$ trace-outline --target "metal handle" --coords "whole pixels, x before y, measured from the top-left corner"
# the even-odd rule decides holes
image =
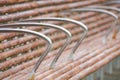
[[[115,11],[120,12],[120,9],[115,7],[105,6],[90,6],[87,8],[92,8],[101,9],[114,10]],[[116,31],[114,33],[113,38],[116,38],[116,34],[118,33],[119,29],[120,28],[116,29]],[[117,26],[115,27],[119,27],[117,23]],[[118,21],[116,22],[118,23]],[[118,17],[119,19],[119,16]]]
[[[8,26],[12,26],[12,27],[17,25],[21,26],[25,25],[23,26],[33,26],[45,27],[43,26],[54,28],[59,30],[63,32],[67,35],[67,38],[64,45],[61,47],[56,56],[54,60],[52,61],[55,62],[56,62],[62,53],[63,51],[67,46],[70,42],[71,40],[71,33],[66,29],[60,26],[46,23],[34,23],[35,24],[33,25],[33,23],[14,23],[15,24],[10,24],[6,25],[8,24],[4,25],[4,27]],[[52,69],[54,66],[53,65],[55,63],[51,63],[53,64],[50,66]],[[39,20],[35,19],[37,20],[31,20],[34,21],[41,21]],[[22,22],[27,22],[27,20],[25,21]],[[28,21],[29,21],[30,20],[28,20]]]
[[[105,36],[105,40],[102,42],[105,42],[107,38],[113,27],[117,24],[118,18],[118,16],[113,13],[109,11],[100,9],[86,8],[81,8],[77,9],[73,9],[65,11],[63,12],[84,12],[82,11],[87,12],[85,11],[89,12],[87,11],[98,12],[107,14],[111,16],[115,19],[114,23],[113,23],[111,28],[106,32]]]
[[[34,78],[34,74],[38,68],[40,64],[43,60],[46,55],[48,54],[51,49],[52,45],[52,41],[46,36],[42,34],[35,31],[23,29],[16,29],[4,28],[0,28],[0,32],[22,32],[27,33],[38,36],[41,38],[42,38],[47,41],[47,45],[48,45],[45,51],[40,57],[38,61],[36,63],[30,75],[30,76],[29,80],[33,80],[31,79]]]
[[[47,18],[33,19],[23,20],[26,21],[63,21],[72,23],[77,25],[81,27],[79,28],[81,28],[85,31],[84,32],[82,36],[77,42],[75,46],[73,48],[70,54],[70,58],[72,59],[73,55],[77,49],[80,44],[84,39],[85,38],[88,31],[88,30],[87,26],[83,24],[83,23],[72,19],[64,18],[57,18],[53,17],[49,17]],[[51,66],[54,67],[54,66],[61,54],[57,54],[52,63]]]

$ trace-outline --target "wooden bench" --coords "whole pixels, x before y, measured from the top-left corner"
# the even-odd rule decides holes
[[[22,26],[22,28],[28,29],[40,32],[46,34],[53,42],[53,47],[51,51],[41,64],[35,75],[35,79],[38,80],[79,80],[84,78],[96,71],[99,71],[104,66],[113,60],[120,56],[119,36],[118,35],[118,40],[115,40],[109,39],[107,43],[103,44],[101,40],[102,40],[104,35],[106,31],[110,28],[111,24],[114,20],[113,18],[107,15],[103,14],[95,13],[96,12],[76,13],[78,12],[67,14],[60,14],[60,12],[65,10],[84,7],[92,5],[96,5],[105,2],[105,0],[80,1],[78,0],[72,1],[74,0],[45,1],[23,0],[0,0],[0,23],[2,24],[13,23],[21,21],[27,19],[32,19],[46,17],[65,17],[77,20],[82,22],[87,25],[89,29],[87,37],[79,47],[78,51],[74,54],[74,61],[68,60],[68,54],[69,56],[71,50],[81,35],[83,30],[78,30],[79,26],[69,23],[53,21],[47,23],[57,24],[65,28],[70,31],[72,35],[72,39],[71,42],[64,51],[57,63],[54,69],[50,69],[50,65],[52,60],[53,60],[59,49],[64,43],[66,39],[66,35],[58,30],[41,28],[41,27],[30,26],[28,27]],[[28,78],[29,74],[33,68],[40,55],[44,52],[46,48],[45,46],[45,42],[40,39],[40,40],[34,36],[25,34],[10,32],[12,33],[1,33],[0,38],[1,43],[0,44],[0,49],[1,53],[0,58],[0,80],[25,80]],[[98,77],[98,74],[97,76],[94,77]]]

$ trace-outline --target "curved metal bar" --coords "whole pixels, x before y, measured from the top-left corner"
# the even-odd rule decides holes
[[[117,23],[118,19],[119,19],[118,16],[113,13],[109,11],[100,9],[86,8],[81,8],[77,9],[73,9],[65,11],[63,12],[87,12],[85,11],[89,12],[87,11],[98,12],[107,14],[111,16],[115,19],[114,23],[113,23],[111,28],[107,31],[105,35],[105,39],[104,42],[105,42],[108,36],[112,29]]]
[[[43,57],[44,57],[48,54],[51,49],[52,45],[52,41],[46,36],[42,34],[35,31],[23,29],[16,29],[4,28],[0,28],[0,32],[22,32],[27,33],[38,36],[41,38],[42,38],[47,41],[47,44],[48,46],[45,51],[41,56],[35,65],[30,75],[30,76],[29,80],[34,80],[34,74],[38,68],[39,65],[43,59]]]
[[[102,9],[113,10],[119,12],[120,12],[120,9],[115,7],[105,6],[90,6],[87,8],[89,8]],[[116,38],[116,34],[118,33],[119,29],[115,29],[117,30],[114,32],[113,38]],[[115,26],[118,27],[118,26],[119,25]],[[119,16],[118,17],[119,19]],[[118,24],[118,21],[117,22]]]
[[[120,4],[120,1],[116,0],[112,1],[108,1],[102,4]]]
[[[58,18],[54,17],[56,18],[52,17],[50,17],[46,18],[34,19],[30,19],[22,21],[22,22],[27,21],[63,21],[72,23],[77,25],[81,27],[79,28],[81,28],[85,31],[84,32],[82,36],[77,42],[75,46],[73,48],[70,54],[70,58],[72,59],[74,58],[72,58],[73,56],[73,55],[77,49],[80,44],[84,39],[85,38],[88,31],[88,30],[87,26],[83,24],[83,23],[72,19],[64,18]],[[51,65],[51,67],[55,67],[54,66],[61,54],[57,54],[53,61]]]
[[[67,46],[70,42],[71,40],[71,33],[66,29],[60,26],[51,24],[43,23],[34,23],[36,25],[40,27],[44,27],[43,26],[54,28],[59,30],[63,32],[67,35],[67,39],[65,43],[60,49],[57,54],[54,61],[52,62],[58,61],[56,60],[59,58],[63,51]],[[13,23],[15,24],[10,24],[6,26],[17,26],[15,25],[24,26],[22,25],[27,26],[32,26],[30,25],[34,26],[32,25],[33,23]],[[52,69],[54,66],[51,66]],[[51,64],[53,65],[54,63]],[[25,21],[24,20],[24,22],[25,22]],[[5,26],[4,25],[4,27],[5,27]]]
[[[101,9],[114,10],[118,12],[120,12],[120,9],[115,7],[107,6],[90,6],[86,8],[94,8]]]

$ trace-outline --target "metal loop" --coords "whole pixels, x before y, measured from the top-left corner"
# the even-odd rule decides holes
[[[0,28],[0,32],[22,32],[27,33],[38,36],[41,38],[42,38],[47,41],[47,45],[48,45],[45,51],[40,57],[38,61],[36,63],[31,73],[30,74],[29,80],[33,80],[34,76],[34,74],[38,68],[38,67],[42,61],[44,57],[48,54],[51,49],[52,45],[52,41],[46,36],[42,34],[35,31],[23,29],[16,29],[4,28]]]
[[[105,6],[90,6],[87,8],[89,8],[102,9],[110,10],[114,10],[115,11],[120,12],[120,9],[115,7]],[[116,31],[114,33],[113,37],[115,40],[116,36],[117,32],[118,34],[119,29],[116,29]],[[117,20],[116,27],[118,27],[118,22]],[[119,19],[119,16],[118,17]],[[114,25],[113,26],[114,28]],[[111,27],[111,29],[112,29],[112,28]],[[111,30],[110,29],[110,31],[111,31]]]
[[[71,37],[72,37],[70,32],[66,29],[60,26],[46,23],[34,23],[36,25],[40,27],[44,27],[43,26],[54,28],[59,30],[63,32],[67,35],[67,38],[64,45],[61,47],[56,56],[54,60],[53,61],[53,62],[57,61],[60,56],[61,55],[63,51],[67,46],[70,42],[71,41]],[[25,25],[30,26],[33,24],[33,23],[15,23],[7,26],[14,26],[19,25],[24,26],[22,25],[27,26]],[[49,67],[53,68],[55,63],[51,63],[53,64]],[[37,20],[31,20],[34,21],[39,21]],[[25,22],[24,20],[23,22]],[[27,22],[27,21],[26,20],[26,22]]]
[[[109,11],[100,9],[86,8],[81,8],[77,9],[73,9],[65,11],[63,12],[84,12],[82,11],[87,12],[85,11],[89,12],[87,11],[98,12],[107,14],[111,16],[115,19],[114,23],[112,25],[111,29],[109,29],[105,35],[105,40],[103,42],[105,43],[108,36],[112,29],[117,23],[118,19],[119,19],[118,16],[113,13]]]
[[[73,55],[77,49],[80,44],[84,39],[85,38],[88,31],[88,30],[87,26],[83,24],[83,23],[72,19],[64,18],[57,18],[51,17],[49,18],[50,17],[46,18],[34,19],[23,20],[26,21],[63,21],[72,23],[77,25],[81,27],[79,28],[81,28],[85,31],[84,32],[82,36],[77,42],[75,46],[73,48],[70,54],[70,58],[72,59]],[[59,54],[57,55],[56,56],[53,61],[51,65],[53,68],[54,66],[61,54]]]

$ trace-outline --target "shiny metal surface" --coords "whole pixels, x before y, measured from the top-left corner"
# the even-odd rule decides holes
[[[98,12],[107,14],[113,17],[115,20],[113,23],[111,28],[106,32],[105,37],[103,41],[103,43],[105,43],[107,38],[111,31],[114,26],[116,26],[118,19],[119,19],[118,16],[111,12],[106,10],[100,9],[86,8],[80,8],[78,9],[73,9],[65,11],[63,12],[87,12],[85,11],[89,12],[87,11],[94,12]]]
[[[34,75],[34,74],[43,60],[46,55],[48,54],[52,47],[52,41],[46,36],[38,32],[30,30],[22,29],[18,29],[4,28],[0,28],[0,32],[22,32],[27,33],[38,36],[41,38],[42,38],[47,41],[47,47],[45,51],[40,57],[38,61],[36,63],[31,73],[30,72],[30,80],[32,80],[31,77],[35,76]]]
[[[86,8],[92,8],[103,9],[110,10],[114,10],[118,12],[120,12],[120,9],[115,7],[107,6],[102,6],[98,5],[100,6],[90,6]]]
[[[24,22],[28,21],[26,22],[31,21],[63,21],[72,23],[77,25],[84,30],[82,37],[80,37],[80,38],[75,45],[72,50],[70,54],[70,59],[73,59],[72,56],[73,58],[73,55],[79,46],[80,44],[85,38],[87,34],[88,30],[87,26],[81,22],[71,19],[67,18],[59,18],[53,17],[50,17],[46,18],[34,19],[30,19],[22,21],[22,22],[26,21]],[[54,59],[51,65],[51,67],[55,67],[54,66],[61,54],[62,53],[58,53]],[[67,42],[66,41],[66,43],[67,43]]]
[[[102,4],[120,4],[120,1],[118,0],[110,0],[112,1],[108,1]]]
[[[27,26],[34,26],[32,25],[33,23],[36,27],[36,25],[40,27],[48,27],[57,29],[63,32],[67,35],[67,39],[66,39],[65,43],[58,52],[54,60],[52,61],[55,62],[56,62],[62,53],[63,51],[67,46],[70,42],[71,40],[71,33],[66,29],[60,26],[46,23],[34,23],[28,22],[30,23],[16,23],[7,25],[7,24],[2,27],[10,26],[8,27],[19,25],[24,26],[22,25]],[[55,67],[52,65],[56,63],[52,63],[52,64],[51,68]],[[34,21],[33,19],[32,21]],[[24,22],[26,22],[25,20]],[[37,21],[38,21],[38,20],[37,19]]]
[[[103,9],[109,10],[113,10],[116,11],[120,13],[120,9],[115,7],[107,6],[89,6],[88,8]],[[116,38],[116,34],[117,34],[120,28],[119,27],[119,23],[117,23],[116,27],[118,27],[115,32],[113,36],[113,38]],[[113,25],[114,27],[114,22]],[[117,22],[119,22],[118,20]],[[119,16],[118,17],[119,19]]]

